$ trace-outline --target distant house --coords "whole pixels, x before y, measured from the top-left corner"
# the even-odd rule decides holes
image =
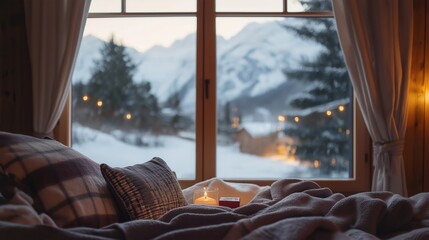
[[[282,129],[278,124],[257,123],[247,123],[243,124],[239,130],[235,134],[235,141],[239,144],[240,152],[260,156],[276,156],[279,158],[286,158],[290,159],[291,155],[295,154],[291,146],[293,146],[297,143],[290,137],[284,135]]]
[[[290,159],[295,157],[296,149],[300,144],[299,139],[295,138],[292,136],[286,136],[284,130],[286,128],[292,128],[297,126],[298,122],[307,122],[307,124],[311,124],[324,126],[326,121],[330,119],[324,116],[329,111],[332,115],[332,111],[340,106],[344,109],[349,107],[349,98],[345,99],[341,99],[327,103],[314,107],[301,110],[291,111],[284,114],[292,119],[287,122],[281,121],[281,123],[255,122],[246,122],[241,124],[241,128],[235,133],[235,141],[239,143],[240,152],[260,156],[282,158]]]
[[[239,144],[240,152],[247,153],[260,156],[268,156],[273,155],[277,153],[277,144],[278,132],[272,132],[266,135],[258,136],[252,136],[249,131],[245,128],[241,128],[236,134],[236,140]]]

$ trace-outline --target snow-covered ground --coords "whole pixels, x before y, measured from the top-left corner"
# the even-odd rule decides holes
[[[114,136],[82,126],[78,124],[73,124],[73,133],[86,138],[79,144],[74,143],[72,148],[78,151],[99,163],[105,163],[114,167],[123,167],[145,162],[156,156],[165,160],[171,169],[175,171],[180,179],[195,179],[195,145],[193,141],[172,136],[159,136],[157,140],[160,144],[157,146],[152,145],[141,147],[128,144],[118,140]],[[291,177],[310,178],[314,173],[312,167],[301,165],[296,161],[284,161],[264,158],[252,155],[241,153],[237,146],[231,145],[229,146],[218,146],[217,153],[217,176],[222,178],[237,179],[277,179]]]

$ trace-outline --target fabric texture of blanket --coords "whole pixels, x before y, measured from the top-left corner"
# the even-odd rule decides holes
[[[332,239],[429,239],[429,193],[421,193],[408,198],[388,192],[368,193],[361,193],[346,197],[327,188],[323,188],[311,181],[306,181],[285,179],[274,182],[269,188],[262,188],[249,203],[238,208],[232,209],[225,207],[211,207],[193,204],[171,210],[158,220],[138,220],[122,223],[116,223],[100,229],[90,228],[78,228],[64,229],[41,225],[32,226],[0,222],[0,236],[8,236],[9,239],[75,239],[179,239]]]
[[[54,222],[48,215],[44,214],[39,214],[34,210],[32,206],[33,202],[32,198],[22,191],[14,187],[14,193],[13,197],[9,200],[7,204],[0,205],[0,221],[5,221],[14,223],[34,225],[39,224],[49,225],[52,226],[56,226]]]

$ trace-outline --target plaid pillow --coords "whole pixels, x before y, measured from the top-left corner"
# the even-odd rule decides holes
[[[59,227],[74,227],[78,226],[101,227],[116,222],[118,217],[113,198],[107,188],[106,183],[99,169],[99,164],[96,163],[75,151],[53,140],[41,139],[23,135],[0,132],[0,163],[6,171],[13,174],[25,185],[29,188],[31,197],[35,200],[34,208],[40,213],[45,213],[52,218]]]
[[[166,163],[160,158],[154,158],[145,163],[123,168],[112,168],[105,164],[100,165],[101,170],[124,215],[130,220],[141,219],[158,219],[171,209],[187,205],[180,186],[175,176]]]

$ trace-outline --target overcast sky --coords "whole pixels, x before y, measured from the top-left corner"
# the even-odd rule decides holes
[[[171,45],[175,40],[183,38],[191,33],[195,33],[196,27],[196,17],[174,17],[152,18],[111,18],[107,19],[95,18],[88,18],[86,25],[84,35],[93,35],[104,40],[109,40],[113,33],[117,41],[124,45],[133,47],[140,51],[144,51],[156,45],[167,47]],[[127,0],[126,8],[128,12],[149,11],[155,12],[166,11],[171,11],[196,12],[196,0]],[[283,7],[282,0],[217,0],[217,11],[248,11],[252,12],[259,11],[282,11]],[[254,18],[232,18],[218,18],[216,23],[217,25],[217,35],[220,35],[227,39],[235,35],[246,25],[251,22],[257,22],[272,21],[274,18],[268,18],[256,17]],[[121,0],[92,0],[90,12],[121,12]],[[295,0],[291,0],[288,5],[289,10],[299,9],[300,5]]]

